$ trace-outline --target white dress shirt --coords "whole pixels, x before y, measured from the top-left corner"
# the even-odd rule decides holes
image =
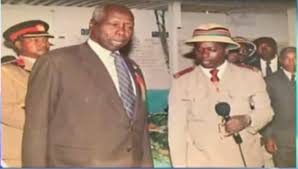
[[[270,61],[270,65],[272,72],[272,73],[277,71],[278,69],[278,58],[276,55],[275,58]],[[260,59],[261,67],[262,74],[264,77],[267,76],[266,73],[266,61],[262,59]]]
[[[114,61],[114,59],[111,55],[112,52],[104,48],[97,43],[91,39],[89,38],[87,41],[88,44],[91,48],[97,55],[98,57],[103,63],[110,75],[117,90],[119,95],[120,95],[120,92],[118,78],[116,69]],[[136,91],[134,81],[132,77],[131,72],[129,72],[129,75],[131,80],[134,93],[135,95],[136,93]],[[120,52],[118,51],[117,51],[115,52]]]
[[[227,61],[224,61],[224,63],[218,67],[216,68],[215,69],[219,70],[218,71],[218,74],[217,75],[220,81],[221,77],[222,78],[224,71],[225,70],[227,65]],[[205,68],[201,66],[200,67],[205,75],[206,75],[210,80],[212,76],[210,72],[212,69],[214,69],[214,68]]]
[[[291,80],[292,77],[292,73],[288,71],[283,68],[282,69],[287,77],[291,82],[292,78]]]

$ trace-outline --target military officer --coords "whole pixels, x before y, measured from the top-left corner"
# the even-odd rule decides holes
[[[48,33],[49,26],[46,22],[39,20],[31,20],[29,21],[22,22],[8,28],[3,34],[6,45],[13,49],[16,53],[18,57],[10,56],[5,56],[1,58],[2,102],[2,116],[1,125],[3,133],[2,134],[2,159],[5,165],[9,167],[21,167],[21,148],[24,119],[25,116],[24,111],[24,101],[26,93],[29,74],[36,59],[40,56],[48,52],[50,47],[49,39],[54,37]]]

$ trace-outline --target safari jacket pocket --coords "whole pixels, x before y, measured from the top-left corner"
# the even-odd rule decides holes
[[[234,115],[247,114],[251,112],[251,108],[250,103],[251,101],[249,97],[247,96],[239,96],[239,95],[237,96],[233,95],[231,99],[231,104],[230,102],[231,110],[231,114],[229,115]]]

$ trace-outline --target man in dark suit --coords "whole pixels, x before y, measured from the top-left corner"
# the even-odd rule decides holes
[[[253,58],[249,61],[248,60],[248,64],[257,68],[262,72],[263,77],[265,77],[269,75],[278,70],[279,66],[278,64],[277,53],[277,44],[275,40],[271,37],[260,37],[253,41],[256,46],[256,52]]]
[[[26,117],[24,129],[24,133],[22,158],[23,166],[28,167],[151,167],[152,163],[148,135],[145,102],[145,85],[141,71],[135,63],[128,58],[120,56],[119,49],[126,45],[131,39],[134,28],[134,17],[132,13],[127,7],[114,4],[110,4],[95,10],[89,24],[90,32],[90,37],[86,43],[55,50],[41,57],[35,65],[29,80],[28,91],[26,97]]]
[[[296,162],[295,153],[295,92],[295,88],[294,79],[296,56],[296,48],[292,47],[287,47],[282,50],[279,58],[282,68],[276,72],[269,76],[265,78],[267,85],[267,90],[271,100],[271,104],[273,108],[275,115],[271,123],[266,127],[264,131],[265,145],[266,150],[273,155],[273,159],[276,167],[295,167],[295,160]]]

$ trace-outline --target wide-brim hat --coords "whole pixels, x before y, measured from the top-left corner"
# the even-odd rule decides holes
[[[228,29],[221,25],[217,24],[210,23],[208,24],[201,25],[194,29],[193,33],[193,37],[185,42],[186,44],[191,45],[194,43],[201,42],[216,42],[223,43],[227,44],[227,48],[231,50],[239,48],[240,46],[239,44],[231,39],[231,35],[229,29]]]
[[[48,33],[49,25],[45,22],[41,20],[29,20],[31,21],[27,21],[19,23],[8,28],[3,34],[3,36],[6,41],[15,42],[15,41],[20,39],[21,38],[40,37],[46,37],[51,38],[55,37],[53,36]]]
[[[234,37],[231,38],[236,42],[240,44],[244,44],[248,50],[249,53],[248,56],[251,56],[255,53],[256,49],[256,45],[252,42],[250,41],[246,38],[238,36]]]

